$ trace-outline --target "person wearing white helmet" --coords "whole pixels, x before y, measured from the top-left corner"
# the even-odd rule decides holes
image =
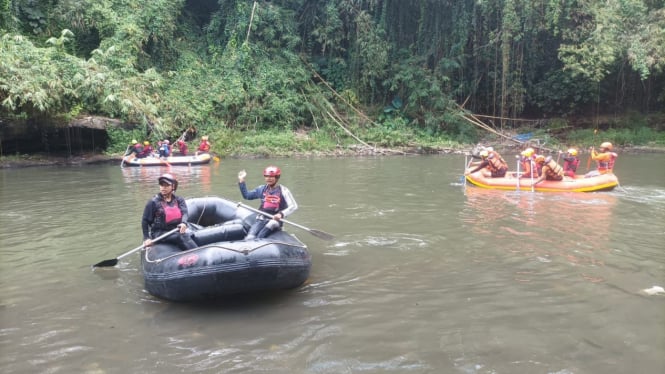
[[[505,176],[508,168],[507,163],[503,159],[497,152],[492,150],[488,152],[487,148],[480,152],[481,159],[482,159],[481,163],[476,166],[472,169],[467,170],[464,175],[468,175],[480,170],[483,170],[483,176],[488,177],[496,178]]]
[[[168,139],[164,139],[159,147],[158,151],[160,157],[165,158],[169,157],[171,154],[171,148],[170,143]]]
[[[177,179],[171,173],[162,174],[158,179],[159,187],[159,193],[149,200],[145,206],[142,218],[142,229],[144,242],[144,246],[148,247],[152,245],[152,238],[156,238],[173,229],[178,228],[179,234],[175,233],[162,240],[171,242],[183,250],[195,248],[198,246],[193,240],[187,228],[188,216],[188,209],[184,198],[175,195],[178,185]]]
[[[612,143],[605,141],[600,146],[600,152],[597,152],[592,146],[591,151],[591,159],[597,162],[597,169],[589,172],[584,177],[591,177],[613,172],[613,167],[615,163],[616,159],[618,155],[612,151],[613,147]]]
[[[272,220],[262,215],[258,215],[255,222],[250,229],[245,239],[264,238],[276,231],[281,229],[283,223],[279,221],[297,210],[298,206],[291,192],[286,186],[279,184],[279,180],[281,176],[281,169],[272,165],[265,168],[263,173],[265,180],[265,184],[261,185],[250,191],[247,188],[245,181],[247,173],[243,170],[238,173],[239,187],[241,193],[244,199],[248,200],[261,199],[259,210],[267,213],[273,216]]]
[[[201,137],[201,141],[197,150],[195,154],[197,156],[201,153],[209,153],[211,148],[211,144],[209,141],[209,136],[205,135]]]

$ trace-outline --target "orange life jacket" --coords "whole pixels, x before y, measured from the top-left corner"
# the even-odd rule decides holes
[[[616,153],[612,152],[607,152],[609,153],[609,157],[605,159],[599,160],[598,161],[598,171],[602,174],[608,173],[612,172],[615,161],[618,155]]]
[[[507,164],[503,160],[500,155],[499,155],[494,152],[494,154],[491,154],[488,158],[488,167],[490,171],[497,172],[503,170],[507,170]]]

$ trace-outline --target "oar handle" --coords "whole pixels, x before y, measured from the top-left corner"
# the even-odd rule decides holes
[[[161,235],[156,238],[152,239],[153,244],[154,243],[163,239],[170,235],[179,230],[178,228],[175,228]],[[136,248],[117,257],[118,260],[131,254],[145,247],[142,243],[142,245]]]
[[[123,254],[122,254],[115,258],[102,261],[92,266],[93,268],[102,267],[112,267],[116,265],[120,259],[129,255],[145,247],[142,243],[141,245]],[[167,232],[152,240],[153,243],[158,241],[170,235],[178,230],[178,227]]]
[[[239,202],[236,204],[240,207],[242,207],[258,214],[261,214],[273,220],[274,216],[268,213],[264,212],[242,203],[243,202]],[[311,229],[291,221],[284,219],[286,218],[282,218],[279,220],[307,231],[311,231]]]
[[[268,213],[264,212],[242,203],[243,202],[237,202],[237,207],[242,207],[258,214],[261,214],[273,220],[274,216]],[[287,219],[282,218],[281,220],[287,223],[294,224],[292,225],[300,227],[299,225],[292,222],[285,220]]]
[[[304,230],[313,235],[322,239],[326,240],[330,240],[335,239],[333,235],[320,230],[312,229],[296,223],[283,218],[279,220],[281,221],[294,226]],[[251,207],[241,202],[237,202],[237,207],[242,207],[258,214],[260,214],[272,219],[275,217],[272,215],[267,213]]]

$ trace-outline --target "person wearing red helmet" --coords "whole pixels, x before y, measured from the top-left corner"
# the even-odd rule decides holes
[[[158,178],[159,188],[159,193],[149,200],[145,206],[142,218],[142,228],[144,244],[147,247],[152,245],[152,239],[161,235],[175,228],[179,228],[179,235],[174,233],[162,241],[169,241],[179,246],[183,250],[191,249],[198,247],[187,230],[188,214],[188,210],[184,198],[175,195],[178,185],[178,180],[171,174],[167,173],[162,175]]]
[[[262,215],[258,215],[255,222],[250,229],[245,239],[263,238],[280,229],[283,223],[279,221],[297,210],[298,206],[290,190],[285,186],[278,183],[281,176],[281,170],[275,166],[269,166],[264,169],[265,184],[257,187],[249,192],[245,182],[246,173],[244,169],[238,173],[239,187],[242,195],[244,199],[249,200],[260,199],[261,203],[258,209],[273,216],[272,220]]]
[[[600,152],[597,152],[592,146],[591,151],[591,159],[597,162],[597,169],[587,173],[584,177],[592,177],[597,176],[608,173],[612,173],[615,162],[618,155],[612,151],[613,147],[612,143],[608,142],[603,142],[600,146]]]

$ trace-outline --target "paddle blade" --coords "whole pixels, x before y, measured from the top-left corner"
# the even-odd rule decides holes
[[[97,267],[112,267],[117,265],[118,264],[118,260],[116,257],[115,259],[111,259],[105,260],[93,265],[92,267],[94,268]]]
[[[334,236],[328,233],[318,230],[314,229],[310,229],[309,232],[313,235],[321,239],[326,240],[333,240],[334,238]]]

